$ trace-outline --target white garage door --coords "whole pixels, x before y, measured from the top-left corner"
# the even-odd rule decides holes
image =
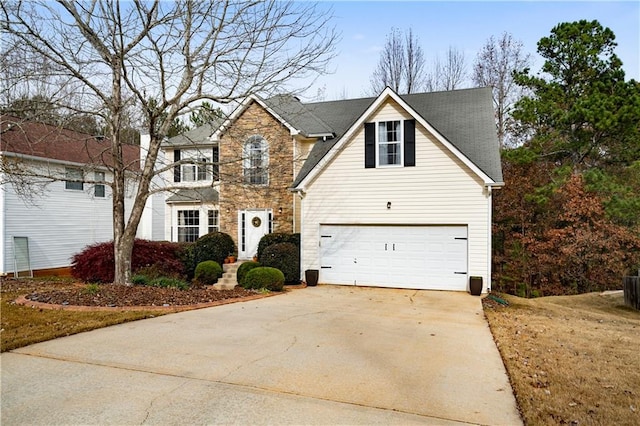
[[[426,289],[451,290],[467,291],[467,226],[377,226],[355,225],[320,225],[320,283]]]

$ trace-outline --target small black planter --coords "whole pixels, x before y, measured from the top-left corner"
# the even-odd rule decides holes
[[[307,286],[316,286],[318,282],[319,274],[319,270],[313,269],[308,269],[310,270],[305,270],[305,279]]]
[[[482,292],[483,284],[483,278],[479,276],[471,276],[470,278],[469,287],[471,295],[478,296],[480,296]]]

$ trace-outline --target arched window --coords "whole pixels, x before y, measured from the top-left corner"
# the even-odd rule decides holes
[[[269,160],[268,155],[268,145],[265,139],[258,135],[255,135],[248,138],[244,145],[243,165],[244,171],[244,180],[246,184],[264,185],[268,184],[268,164]]]

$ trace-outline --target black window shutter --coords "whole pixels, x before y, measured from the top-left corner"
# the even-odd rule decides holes
[[[404,166],[415,166],[415,120],[404,120]]]
[[[375,123],[365,123],[365,168],[375,168],[376,161],[375,160]]]
[[[174,165],[174,182],[180,182],[181,180],[181,169],[180,165],[176,165],[175,167]],[[180,161],[180,150],[176,149],[175,151],[174,149],[174,162],[176,162]]]
[[[219,147],[214,145],[212,154],[213,170],[213,176],[214,180],[219,180]]]

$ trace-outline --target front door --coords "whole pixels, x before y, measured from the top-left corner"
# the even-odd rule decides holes
[[[257,254],[258,245],[262,237],[266,234],[272,232],[271,226],[272,218],[272,214],[271,210],[265,209],[257,210],[239,210],[238,215],[238,257],[241,259],[250,259]]]

